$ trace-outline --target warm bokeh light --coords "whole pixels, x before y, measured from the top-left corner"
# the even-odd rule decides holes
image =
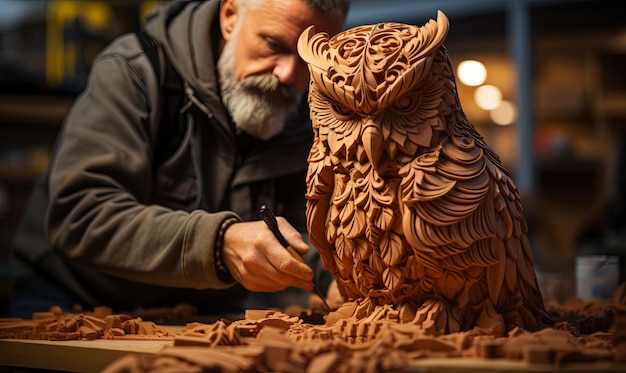
[[[489,112],[490,118],[495,124],[505,126],[513,124],[517,120],[518,112],[517,108],[515,104],[509,101],[503,100],[499,106]]]
[[[495,86],[491,85],[482,85],[476,89],[474,96],[477,106],[484,110],[492,110],[498,107],[502,100],[502,94],[499,88]]]
[[[485,66],[481,62],[474,60],[464,60],[458,65],[457,72],[458,77],[461,82],[466,85],[471,86],[478,86],[484,83],[486,79],[487,73]]]

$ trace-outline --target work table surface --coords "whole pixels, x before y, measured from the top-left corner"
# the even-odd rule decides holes
[[[173,340],[164,338],[163,340],[108,340],[104,339],[88,340],[50,341],[15,339],[6,339],[0,340],[0,366],[20,367],[61,371],[84,372],[100,372],[114,361],[128,354],[155,354],[165,347],[173,345]],[[626,364],[618,364],[603,362],[572,364],[565,367],[560,367],[556,365],[530,365],[521,361],[500,359],[490,359],[448,358],[442,359],[428,358],[414,361],[410,366],[416,371],[433,373],[456,372],[476,373],[503,372],[511,373],[518,372],[595,372],[599,373],[610,372],[626,372]]]

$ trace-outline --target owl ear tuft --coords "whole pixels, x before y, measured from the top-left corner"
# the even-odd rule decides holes
[[[449,28],[449,22],[448,18],[443,11],[439,10],[438,9],[436,22],[437,26],[437,31],[434,44],[440,46],[443,42],[448,34]]]
[[[425,37],[423,44],[420,48],[416,50],[416,54],[413,58],[416,60],[433,55],[436,50],[442,45],[447,36],[449,28],[449,22],[447,17],[440,9],[437,14],[437,21],[431,20],[423,26],[419,27],[420,31]]]
[[[324,32],[318,33],[317,34],[313,25],[303,31],[298,40],[298,52],[301,58],[308,64],[318,68],[324,70],[328,67],[329,52],[329,39],[328,34]]]
[[[308,53],[308,48],[307,46],[310,40],[312,39],[316,32],[315,30],[315,26],[311,25],[303,31],[299,37],[298,42],[298,52],[302,55],[306,50]]]

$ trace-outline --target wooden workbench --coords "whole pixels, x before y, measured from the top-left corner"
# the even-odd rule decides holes
[[[128,354],[155,354],[165,347],[173,345],[173,341],[136,340],[102,340],[39,341],[35,340],[6,339],[0,341],[0,366],[6,366],[77,372],[100,372],[114,361]],[[435,373],[449,373],[453,372],[474,373],[504,372],[511,373],[594,372],[598,373],[619,372],[626,372],[626,364],[615,364],[607,362],[584,363],[568,365],[564,367],[553,365],[530,365],[521,361],[500,359],[485,360],[464,358],[445,358],[439,359],[430,358],[413,361],[409,367],[417,371]]]
[[[110,363],[127,354],[155,354],[164,347],[173,345],[173,339],[164,338],[163,340],[108,340],[104,339],[55,341],[18,339],[0,339],[0,366],[18,367],[75,372],[99,372]],[[179,332],[185,327],[179,326],[160,326],[173,334]]]
[[[102,339],[88,340],[48,341],[13,339],[0,340],[0,366],[7,366],[77,372],[99,372],[108,365],[119,358],[130,353],[143,354],[154,354],[166,346],[174,344],[172,340],[158,341],[146,340],[142,341],[132,340],[106,340]]]

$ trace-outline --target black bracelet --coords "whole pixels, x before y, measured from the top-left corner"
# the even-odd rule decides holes
[[[226,230],[233,224],[239,222],[239,219],[233,217],[228,219],[223,222],[217,235],[214,247],[214,260],[216,272],[218,279],[223,282],[234,282],[235,280],[226,266],[223,260],[223,238]]]

